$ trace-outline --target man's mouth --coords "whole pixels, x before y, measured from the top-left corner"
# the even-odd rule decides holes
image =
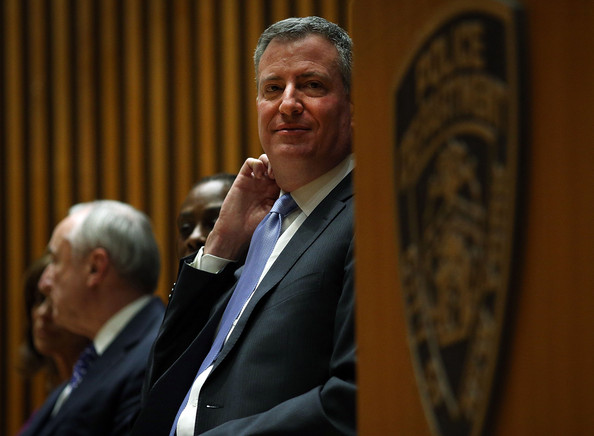
[[[304,126],[298,126],[294,125],[288,126],[289,125],[285,126],[279,126],[279,127],[275,129],[275,133],[290,134],[300,134],[309,131],[310,129]]]

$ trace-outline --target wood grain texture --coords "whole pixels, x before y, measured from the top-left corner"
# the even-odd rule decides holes
[[[527,131],[526,164],[521,175],[524,197],[519,252],[513,261],[519,273],[511,294],[513,315],[492,419],[487,427],[488,434],[505,435],[549,434],[578,435],[594,433],[594,378],[591,373],[594,362],[594,269],[590,265],[594,255],[594,126],[590,119],[594,106],[594,60],[589,54],[594,46],[594,3],[581,0],[554,2],[524,0],[526,52],[528,110],[524,125]],[[395,77],[411,48],[416,46],[416,37],[438,9],[454,1],[438,0],[405,0],[376,2],[372,8],[367,2],[354,0],[352,15],[352,32],[356,46],[355,85],[357,177],[357,273],[360,374],[359,414],[361,435],[391,434],[428,435],[429,431],[416,387],[406,335],[403,303],[400,294],[396,257],[392,170],[393,126],[391,102]],[[377,203],[385,205],[379,215],[372,210]]]

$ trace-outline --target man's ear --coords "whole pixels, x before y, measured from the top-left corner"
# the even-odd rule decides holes
[[[88,257],[88,262],[87,266],[89,270],[87,281],[88,286],[95,286],[102,282],[108,270],[109,262],[110,261],[108,252],[103,248],[99,247],[92,250]]]

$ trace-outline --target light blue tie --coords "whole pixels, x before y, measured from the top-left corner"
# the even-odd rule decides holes
[[[222,316],[219,329],[209,352],[199,368],[196,378],[215,361],[234,322],[239,315],[246,302],[256,287],[268,260],[281,233],[282,219],[294,210],[297,206],[290,194],[285,194],[277,200],[268,214],[260,223],[255,230],[251,240],[244,268],[233,294]],[[185,408],[189,399],[191,385],[186,396],[179,409],[170,432],[170,436],[174,435],[180,415]]]

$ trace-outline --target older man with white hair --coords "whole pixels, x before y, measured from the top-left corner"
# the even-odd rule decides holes
[[[124,203],[107,200],[74,205],[67,217],[57,225],[49,243],[51,262],[40,279],[40,290],[51,300],[56,323],[91,340],[75,366],[71,380],[55,390],[36,414],[22,434],[39,436],[60,435],[123,435],[128,433],[140,406],[140,395],[150,349],[163,318],[164,306],[159,298],[152,295],[157,285],[160,266],[160,256],[149,219],[145,214]]]

